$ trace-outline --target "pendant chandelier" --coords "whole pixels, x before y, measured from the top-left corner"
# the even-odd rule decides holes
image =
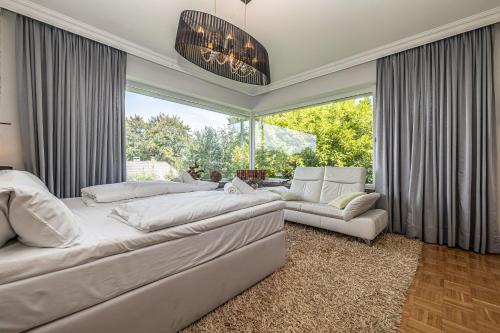
[[[245,31],[222,19],[210,14],[193,10],[186,10],[181,13],[177,34],[175,46],[176,51],[187,60],[215,74],[240,82],[257,85],[268,85],[271,81],[268,54],[265,48],[254,38]],[[246,28],[246,5],[252,0],[241,0],[245,5],[245,21],[244,28]],[[215,3],[215,15],[216,13],[216,1]]]

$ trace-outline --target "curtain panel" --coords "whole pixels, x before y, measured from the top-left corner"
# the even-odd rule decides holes
[[[389,231],[420,239],[426,242],[455,246],[481,253],[500,253],[500,241],[496,202],[496,146],[493,51],[494,28],[489,26],[383,58],[377,61],[376,142],[376,190],[382,194],[379,206],[389,212]]]
[[[126,53],[18,14],[16,26],[17,77],[18,105],[20,115],[25,168],[37,175],[46,183],[51,192],[60,197],[69,197],[80,196],[80,188],[92,185],[119,182],[125,180],[125,121],[124,104],[126,85]]]

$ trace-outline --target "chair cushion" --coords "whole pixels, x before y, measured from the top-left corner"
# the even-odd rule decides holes
[[[296,201],[292,202],[286,202],[286,208],[289,209],[299,211],[306,213],[313,214],[341,219],[343,219],[342,210],[333,207],[326,204],[314,203],[302,201]]]
[[[323,184],[324,172],[324,167],[298,167],[295,172],[290,191],[295,194],[301,197],[305,201],[314,202],[318,202],[320,198],[321,194],[321,189]]]
[[[326,216],[335,218],[342,219],[343,215],[342,214],[342,210],[328,205],[327,204],[315,203],[303,203],[301,207],[301,211],[303,212],[317,214],[322,216]]]
[[[319,203],[328,203],[334,200],[341,195],[353,192],[363,192],[366,178],[366,169],[359,167],[325,167],[324,180],[322,186]]]
[[[354,218],[362,214],[370,209],[375,203],[379,199],[380,195],[379,193],[371,193],[369,194],[363,195],[351,201],[346,207],[343,211],[343,218],[345,221],[349,221]]]
[[[302,203],[304,203],[304,201],[287,201],[286,204],[285,208],[288,209],[294,210],[296,211],[300,211],[301,209]]]
[[[281,196],[282,200],[287,201],[300,201],[302,200],[301,196],[298,195],[294,193],[287,189],[286,190],[274,189],[269,189],[268,191],[275,193]]]

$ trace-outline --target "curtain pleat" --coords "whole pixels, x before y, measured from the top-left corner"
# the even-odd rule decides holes
[[[431,243],[445,244],[452,247],[456,246],[482,253],[500,253],[500,238],[496,202],[496,149],[493,50],[494,28],[489,26],[383,58],[377,61],[376,168],[376,190],[382,194],[379,206],[389,212],[389,231],[399,233]]]
[[[125,181],[125,130],[124,103],[126,84],[126,53],[43,23],[18,15],[16,28],[18,107],[20,112],[24,159],[26,169],[39,176],[53,193],[59,197],[71,197],[80,196],[80,188],[93,185]]]

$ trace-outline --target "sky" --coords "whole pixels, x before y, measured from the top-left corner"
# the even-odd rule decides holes
[[[165,100],[135,93],[130,92],[126,92],[126,105],[125,109],[127,118],[128,117],[136,115],[140,116],[145,120],[162,112],[169,115],[176,115],[194,131],[202,129],[206,126],[218,129],[222,129],[228,126],[228,116],[223,114]],[[359,98],[355,100],[358,102],[363,98]],[[373,98],[371,95],[370,97],[373,103]]]
[[[162,99],[147,96],[130,92],[126,92],[126,102],[125,111],[127,117],[136,115],[140,116],[145,120],[162,112],[169,115],[176,115],[193,130],[198,130],[202,129],[206,126],[218,129],[225,128],[228,124],[228,116],[223,114],[181,104],[167,101]]]

